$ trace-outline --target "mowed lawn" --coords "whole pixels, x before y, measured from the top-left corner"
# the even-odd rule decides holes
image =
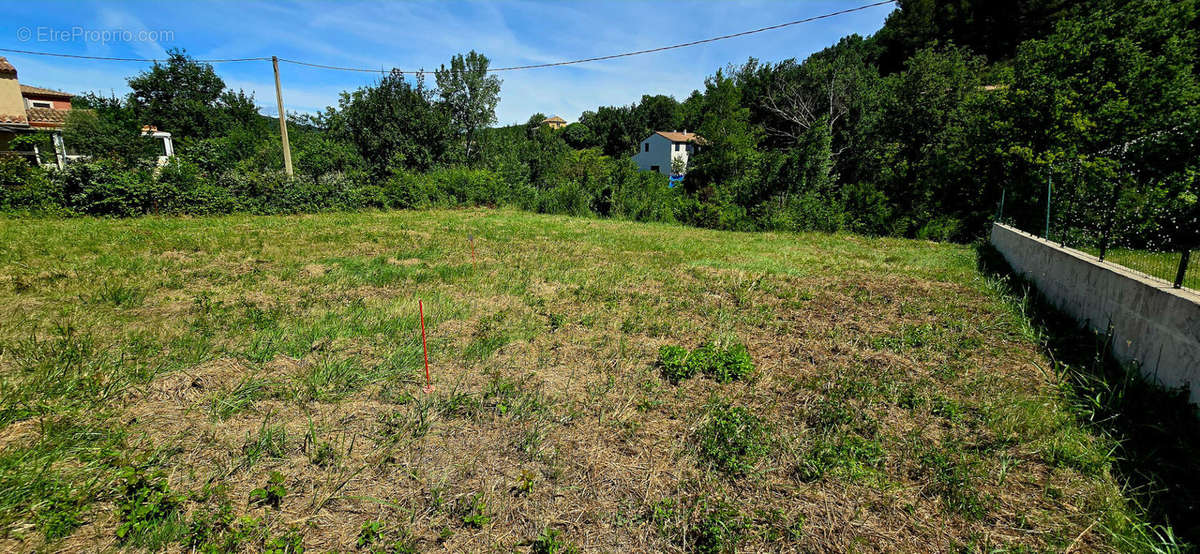
[[[1039,352],[1035,330],[976,268],[976,252],[967,246],[849,235],[739,233],[481,209],[261,217],[0,220],[0,550],[343,551],[651,552],[656,551],[1097,551],[1133,549],[1141,529],[1109,472],[1109,444],[1080,426],[1066,409],[1052,364]],[[672,383],[659,365],[660,347],[679,346],[737,366],[741,344],[750,357],[750,374],[704,370]],[[433,390],[425,394],[418,301],[423,302]]]

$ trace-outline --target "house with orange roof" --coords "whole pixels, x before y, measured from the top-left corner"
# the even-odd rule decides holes
[[[65,162],[66,151],[61,132],[71,108],[71,94],[61,91],[21,84],[18,80],[17,69],[4,57],[0,57],[0,152],[14,153],[11,144],[13,138],[19,135],[42,131],[51,133],[55,150],[56,164],[61,168]],[[29,152],[14,152],[20,155],[28,156]],[[33,155],[37,158],[36,146]]]
[[[657,131],[639,143],[638,152],[633,159],[641,171],[656,171],[666,175],[671,175],[673,165],[677,165],[685,169],[679,174],[685,173],[689,158],[706,145],[707,141],[695,133],[689,133],[686,129],[682,131]]]
[[[559,129],[564,127],[568,124],[564,119],[556,115],[546,119],[542,121],[542,125],[546,125],[553,129]]]
[[[25,107],[29,123],[32,127],[44,129],[61,129],[65,122],[67,113],[71,110],[71,99],[73,95],[64,92],[21,84],[20,88],[21,94],[25,102]]]

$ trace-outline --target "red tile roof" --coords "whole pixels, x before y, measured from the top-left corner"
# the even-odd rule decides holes
[[[544,120],[543,122],[557,122],[566,123],[566,121],[562,118],[558,116],[553,116]]]
[[[30,95],[54,97],[59,99],[68,100],[72,98],[72,94],[60,91],[21,84],[20,87],[22,95]]]
[[[695,133],[679,132],[656,131],[656,134],[660,135],[674,142],[694,142],[702,145],[707,143],[707,141]]]
[[[24,114],[17,115],[13,114],[0,114],[0,124],[10,124],[27,125],[28,120]]]
[[[8,76],[10,75],[15,77],[17,72],[16,68],[4,57],[0,55],[0,75]]]
[[[36,127],[51,127],[55,128],[62,127],[66,120],[69,110],[59,110],[51,108],[27,108],[29,124]]]

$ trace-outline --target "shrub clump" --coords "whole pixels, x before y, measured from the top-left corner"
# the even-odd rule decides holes
[[[143,535],[159,527],[165,521],[177,516],[181,503],[181,498],[171,491],[165,478],[160,475],[149,475],[137,469],[127,468],[121,472],[122,481],[119,491],[118,509],[121,523],[116,532],[119,543],[135,542]]]
[[[731,476],[745,474],[752,470],[764,454],[768,451],[771,429],[764,421],[743,407],[735,407],[724,401],[716,401],[708,407],[707,420],[697,433],[697,440],[700,459],[710,466]]]
[[[692,532],[695,552],[709,554],[719,554],[736,552],[743,539],[748,526],[747,519],[734,507],[722,501],[718,501],[701,516],[700,520]]]
[[[745,346],[740,343],[715,352],[712,363],[706,372],[711,378],[720,383],[726,383],[747,378],[754,370],[753,363]]]
[[[659,350],[657,365],[663,378],[672,383],[676,383],[689,378],[695,373],[695,367],[688,363],[689,353],[685,348],[674,345],[664,345]]]
[[[698,373],[703,373],[719,383],[727,383],[748,378],[754,372],[754,365],[746,347],[742,344],[735,344],[723,349],[712,343],[706,343],[690,352],[679,346],[667,345],[660,348],[657,365],[663,378],[672,383],[676,383],[689,378]]]

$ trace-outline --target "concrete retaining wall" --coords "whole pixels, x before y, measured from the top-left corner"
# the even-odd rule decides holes
[[[1112,348],[1114,356],[1123,363],[1137,362],[1147,377],[1169,387],[1190,385],[1191,402],[1200,404],[1200,295],[1192,291],[1172,289],[1169,283],[1117,265],[1097,261],[1096,257],[1073,249],[1062,247],[1005,225],[993,224],[991,242],[1017,272],[1033,282],[1051,303],[1080,322],[1099,332],[1104,332],[1111,325],[1113,332]]]

